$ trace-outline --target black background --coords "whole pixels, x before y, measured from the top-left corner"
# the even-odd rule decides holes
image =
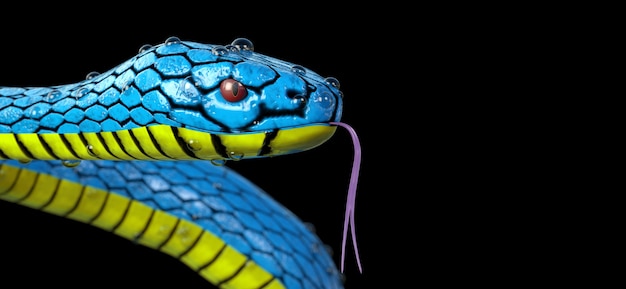
[[[562,32],[580,30],[567,28],[573,21],[545,22],[536,15],[543,7],[496,7],[455,3],[398,5],[392,2],[353,3],[292,1],[272,7],[267,3],[211,2],[142,3],[85,2],[63,7],[59,2],[33,4],[23,1],[0,5],[0,86],[41,86],[71,83],[83,79],[88,72],[106,70],[133,56],[143,44],[157,44],[172,36],[187,40],[225,45],[237,37],[246,37],[254,42],[256,51],[308,67],[322,75],[338,77],[345,96],[343,121],[353,126],[359,134],[363,154],[356,209],[357,232],[364,270],[360,275],[349,249],[345,275],[347,288],[439,288],[466,285],[509,287],[513,284],[546,284],[546,277],[561,285],[564,280],[578,281],[586,276],[588,265],[599,262],[581,262],[579,250],[593,246],[573,241],[580,239],[579,223],[568,218],[578,212],[561,212],[567,198],[561,195],[563,187],[581,181],[561,178],[557,174],[580,167],[569,164],[578,159],[568,154],[565,161],[557,154],[570,148],[572,144],[552,144],[569,115],[550,125],[558,106],[545,105],[563,86],[545,90],[544,83],[559,76],[561,64],[566,70],[579,63],[569,55],[571,41],[562,41]],[[0,288],[59,285],[68,288],[103,286],[161,286],[165,288],[207,288],[207,282],[177,260],[89,226],[42,213],[5,202],[0,202]],[[228,164],[269,193],[305,221],[314,224],[321,239],[333,248],[338,266],[345,199],[354,151],[348,134],[340,128],[334,137],[320,147],[296,155],[260,160],[250,160]]]
[[[357,20],[347,20],[345,12],[330,6],[310,13],[258,12],[246,15],[240,13],[244,7],[225,6],[218,9],[221,17],[214,17],[215,12],[181,4],[156,10],[106,9],[96,6],[87,12],[80,10],[63,13],[25,14],[21,10],[17,19],[2,19],[0,30],[3,38],[0,47],[0,86],[44,86],[71,83],[81,80],[91,71],[105,71],[133,56],[143,44],[157,44],[172,36],[185,40],[216,44],[227,44],[237,37],[246,37],[254,43],[255,51],[305,66],[323,75],[339,78],[344,96],[344,111],[342,121],[353,126],[359,135],[362,148],[362,162],[356,209],[356,230],[364,272],[359,274],[351,246],[347,247],[345,285],[347,289],[364,287],[379,281],[392,282],[395,277],[382,272],[405,266],[390,261],[390,257],[411,260],[399,245],[391,245],[402,239],[407,239],[415,230],[391,229],[393,224],[403,221],[392,216],[392,202],[408,202],[415,188],[400,188],[396,184],[402,169],[413,175],[416,168],[401,169],[391,165],[391,161],[415,154],[416,146],[397,145],[414,141],[392,132],[394,125],[384,116],[393,114],[403,105],[390,97],[414,98],[409,87],[387,63],[395,59],[395,50],[406,46],[405,37],[394,40],[393,31],[380,30],[378,17],[362,17]],[[179,288],[207,288],[207,282],[183,264],[164,254],[134,244],[125,239],[89,226],[0,201],[0,246],[4,267],[2,283],[42,286],[47,285],[78,287],[94,285],[175,286]],[[345,203],[354,152],[351,138],[346,130],[339,128],[333,138],[319,147],[299,154],[268,159],[248,160],[227,164],[258,185],[305,221],[314,225],[320,238],[333,249],[335,263],[339,266],[341,236]],[[417,240],[410,240],[411,248],[415,249]]]

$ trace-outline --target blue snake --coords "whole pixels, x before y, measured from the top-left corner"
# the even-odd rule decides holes
[[[343,247],[350,225],[354,246],[354,201],[360,154],[358,140],[351,127],[340,122],[343,102],[338,80],[331,77],[324,78],[307,68],[258,53],[249,39],[239,38],[227,45],[202,44],[170,37],[163,44],[142,46],[137,55],[103,73],[90,72],[84,80],[71,84],[46,87],[0,87],[0,199],[91,225],[174,257],[217,287],[237,289],[320,288],[343,288],[342,276],[320,239],[292,213],[247,179],[225,166],[224,162],[287,155],[315,148],[329,139],[340,126],[351,132],[355,146],[355,159],[346,208]]]

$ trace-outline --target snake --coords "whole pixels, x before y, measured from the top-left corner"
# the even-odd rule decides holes
[[[354,229],[354,205],[360,155],[360,145],[353,128],[342,122],[343,98],[338,79],[331,77],[323,77],[308,68],[257,52],[249,38],[238,38],[226,45],[208,44],[183,40],[173,36],[158,44],[142,46],[137,54],[105,72],[90,72],[83,80],[68,84],[34,87],[0,86],[0,199],[12,203],[90,225],[176,258],[217,288],[241,289],[318,288],[322,289],[344,288],[343,266],[345,254],[342,250],[341,271],[334,262],[331,253],[313,230],[261,188],[226,165],[228,161],[282,156],[313,149],[331,138],[339,126],[348,129],[356,147],[346,206],[342,247],[346,246],[347,233],[350,226],[358,265],[361,270]]]

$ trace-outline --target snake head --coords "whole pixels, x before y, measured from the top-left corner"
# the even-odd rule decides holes
[[[244,38],[239,38],[225,46],[182,41],[176,38],[171,38],[163,44],[148,49],[139,54],[136,61],[153,62],[152,68],[145,70],[154,75],[151,79],[159,82],[160,93],[157,101],[144,101],[154,113],[162,113],[161,124],[173,124],[190,129],[217,134],[232,134],[271,133],[271,140],[265,140],[264,148],[256,155],[276,155],[306,150],[325,142],[336,130],[328,123],[340,121],[342,110],[342,96],[337,78],[323,77],[311,70],[301,66],[255,52],[252,42]],[[149,83],[141,72],[136,76],[135,83]],[[148,87],[157,87],[156,83]]]
[[[233,156],[260,157],[299,152],[322,144],[332,136],[337,128],[332,123],[339,122],[342,114],[342,95],[336,78],[325,78],[304,67],[255,52],[252,42],[241,37],[226,46],[183,41],[171,36],[163,44],[142,46],[137,55],[103,73],[91,73],[81,82],[50,87],[0,87],[0,134],[5,133],[10,141],[13,134],[62,134],[66,137],[77,137],[76,144],[55,146],[59,142],[50,140],[43,143],[33,136],[25,136],[44,152],[38,156],[22,153],[26,140],[3,150],[17,153],[6,158],[27,159],[213,159],[228,159]]]
[[[186,127],[216,133],[234,133],[259,132],[340,121],[342,108],[342,95],[339,89],[339,82],[333,78],[325,78],[304,67],[255,52],[252,44],[248,39],[240,38],[225,46],[204,44],[174,40],[144,51],[139,57],[148,57],[155,58],[154,68],[159,76],[163,100],[169,107],[161,110],[168,112],[167,118]]]
[[[184,41],[172,36],[162,44],[142,48],[137,56],[118,67],[132,67],[135,73],[130,80],[131,88],[140,92],[143,108],[154,116],[154,122],[146,125],[161,124],[211,134],[213,146],[223,156],[228,157],[233,154],[251,156],[271,156],[307,150],[323,143],[333,135],[336,128],[331,123],[340,121],[342,112],[342,96],[337,78],[323,77],[311,70],[301,66],[255,52],[252,42],[244,38],[239,38],[227,45],[215,45]],[[118,78],[123,78],[125,72],[120,72]],[[218,141],[216,136],[224,136]]]

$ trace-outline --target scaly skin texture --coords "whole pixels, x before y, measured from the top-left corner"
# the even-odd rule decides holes
[[[225,160],[264,157],[294,153],[318,146],[332,136],[335,128],[327,124],[341,119],[342,101],[338,82],[332,78],[324,78],[305,68],[253,52],[250,41],[239,39],[227,46],[201,44],[170,38],[164,44],[142,48],[138,55],[102,74],[90,74],[86,80],[73,84],[50,87],[0,87],[0,198],[5,200],[92,225],[177,258],[210,282],[221,288],[343,288],[340,275],[324,245],[296,216],[256,186],[233,171],[219,164]],[[216,166],[200,160],[212,160]]]

